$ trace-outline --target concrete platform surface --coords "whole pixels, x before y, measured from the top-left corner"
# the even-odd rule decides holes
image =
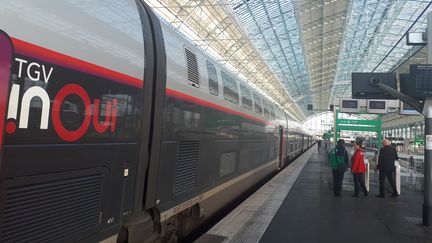
[[[378,198],[374,196],[378,193],[378,173],[371,173],[371,190],[368,197],[361,196],[358,198],[350,197],[353,192],[352,174],[346,171],[343,186],[342,197],[334,197],[332,191],[332,178],[326,152],[314,153],[306,165],[292,189],[284,201],[259,242],[291,242],[295,243],[310,242],[330,242],[371,243],[426,242],[432,242],[432,229],[421,225],[423,197],[423,193],[408,186],[402,185],[400,198],[389,198],[390,192],[387,192],[386,198]]]
[[[312,154],[316,149],[312,148],[300,156],[292,163],[281,171],[246,200],[237,207],[230,213],[214,226],[205,234],[194,242],[199,243],[241,242],[258,242],[285,199]]]

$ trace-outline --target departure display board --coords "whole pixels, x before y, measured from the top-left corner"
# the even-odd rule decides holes
[[[418,100],[422,100],[428,97],[432,97],[432,65],[424,64],[421,65],[417,64],[411,64],[409,74],[400,74],[400,87],[402,92],[409,96]]]
[[[358,101],[356,100],[342,100],[342,108],[349,108],[354,109],[358,108]]]
[[[385,100],[368,100],[367,103],[367,112],[369,113],[378,114],[382,114],[387,113],[387,109],[386,102]]]
[[[386,109],[386,102],[384,101],[369,101],[369,108],[372,109]]]
[[[359,101],[354,99],[341,99],[340,102],[340,110],[341,112],[352,113],[360,112],[360,110]]]
[[[394,89],[397,89],[397,82],[395,73],[358,73],[352,72],[352,98],[355,99],[396,99],[388,93],[377,87],[374,83],[380,83],[388,86]]]
[[[416,110],[406,103],[405,103],[401,101],[400,104],[400,114],[403,115],[421,115],[420,113],[416,111]]]

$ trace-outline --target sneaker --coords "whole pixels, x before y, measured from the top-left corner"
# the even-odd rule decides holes
[[[392,194],[391,197],[396,198],[394,197],[399,197],[399,195],[397,194]]]

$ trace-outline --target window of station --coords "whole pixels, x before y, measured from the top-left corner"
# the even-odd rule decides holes
[[[209,90],[210,94],[212,94],[216,96],[218,96],[219,92],[218,85],[218,80],[216,68],[211,62],[207,61],[206,60],[207,66],[208,77],[209,85]]]
[[[222,79],[223,85],[223,91],[225,100],[235,104],[239,104],[239,100],[238,89],[236,81],[230,76],[223,72],[221,72]]]
[[[242,84],[240,84],[240,88],[242,99],[242,106],[247,109],[250,110],[252,110],[252,101],[251,92],[248,87],[247,87]]]
[[[261,115],[262,115],[262,102],[261,98],[258,94],[254,93],[253,94],[254,104],[255,112]]]
[[[187,73],[188,81],[190,85],[198,88],[200,86],[199,81],[199,75],[197,59],[195,53],[189,49],[185,47],[184,49],[185,51],[186,63],[187,69]]]
[[[269,113],[268,103],[266,99],[263,99],[263,105],[264,115],[265,117],[269,117],[270,116]]]

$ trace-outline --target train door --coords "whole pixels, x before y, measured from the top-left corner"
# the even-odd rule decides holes
[[[158,166],[158,159],[160,144],[163,110],[163,105],[165,96],[166,80],[166,55],[161,26],[157,17],[146,3],[139,1],[138,5],[144,32],[148,34],[144,36],[146,48],[149,52],[146,56],[147,61],[144,78],[148,89],[144,90],[144,104],[147,104],[150,111],[147,119],[142,119],[141,127],[142,131],[141,136],[139,156],[138,173],[136,181],[134,209],[134,213],[138,213],[143,210],[151,208],[154,204],[154,191],[156,180],[156,173],[154,168]]]
[[[283,126],[279,126],[278,134],[279,136],[279,149],[277,169],[278,169],[282,168],[283,164],[284,150],[284,131]]]
[[[288,164],[288,162],[290,159],[292,151],[290,144],[291,134],[290,123],[289,119],[288,119],[286,114],[284,114],[285,116],[286,124],[284,144],[285,156],[285,164]]]
[[[303,134],[299,136],[301,136],[301,152],[303,152],[305,147],[305,137]]]

